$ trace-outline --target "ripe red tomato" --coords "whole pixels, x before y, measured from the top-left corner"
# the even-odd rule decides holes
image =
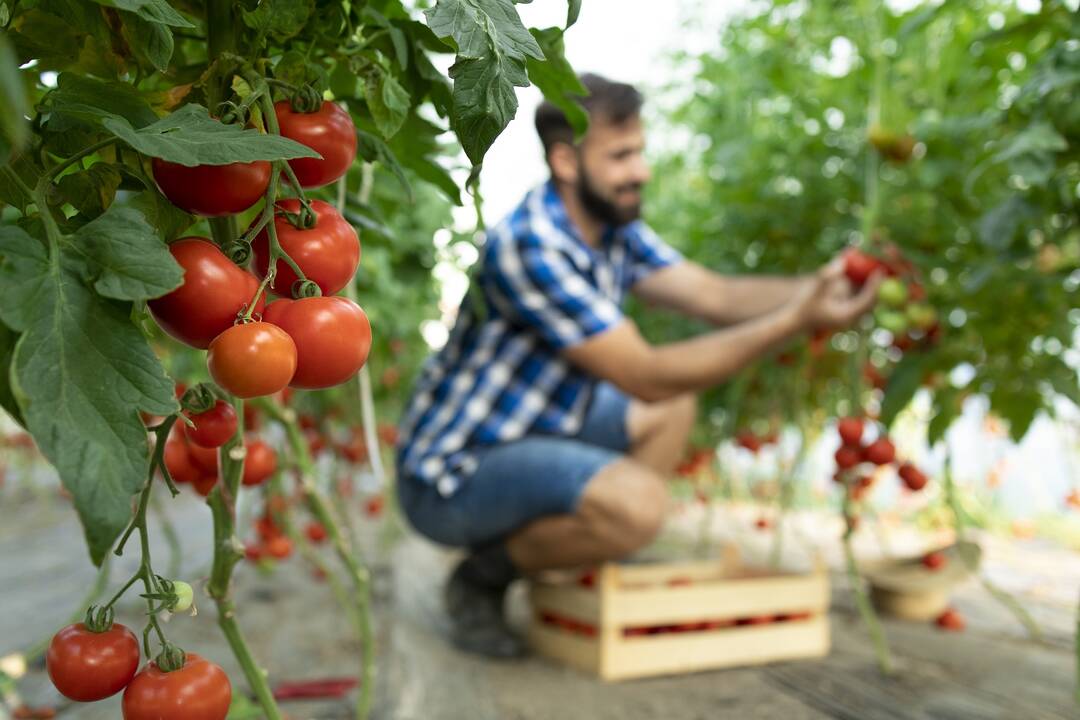
[[[909,463],[905,463],[899,467],[898,473],[904,483],[910,490],[917,491],[925,487],[928,482],[928,477],[913,465]]]
[[[232,326],[238,315],[251,301],[259,285],[256,278],[230,261],[215,244],[203,238],[189,237],[171,243],[168,250],[184,271],[184,280],[181,286],[162,297],[150,300],[148,305],[155,319],[165,332],[177,339],[196,348],[206,349],[214,338]],[[265,302],[261,296],[254,311],[261,312]]]
[[[861,460],[861,454],[858,449],[846,446],[842,446],[835,453],[835,460],[838,467],[842,469],[848,469],[857,465]]]
[[[268,306],[264,315],[265,321],[281,328],[294,340],[297,352],[296,372],[289,384],[293,387],[310,389],[330,387],[344,382],[356,374],[366,361],[371,347],[371,329],[366,314],[357,304],[343,297],[332,296],[275,301]]]
[[[884,266],[878,259],[852,247],[844,253],[844,269],[846,275],[853,285],[860,288],[876,270],[884,270]]]
[[[115,622],[108,631],[98,633],[91,631],[81,622],[63,628],[53,636],[46,654],[46,666],[49,677],[58,691],[69,699],[81,702],[97,701],[112,696],[130,683],[138,669],[140,654],[138,638],[125,626]]]
[[[965,629],[966,624],[962,615],[956,609],[950,608],[944,611],[936,620],[936,624],[943,629],[953,631],[961,631]]]
[[[219,398],[211,409],[202,413],[194,414],[187,413],[195,426],[186,430],[186,434],[190,442],[196,445],[207,448],[216,448],[225,444],[236,432],[238,424],[237,414],[232,406]]]
[[[301,185],[305,188],[321,187],[335,181],[346,173],[355,160],[357,145],[356,130],[352,119],[346,111],[333,102],[324,102],[319,110],[313,113],[295,113],[288,101],[280,101],[275,104],[275,111],[281,135],[307,146],[319,153],[323,159],[301,158],[288,161]]]
[[[847,446],[856,447],[860,446],[864,428],[864,424],[862,418],[852,417],[846,417],[839,420],[837,426],[838,434],[840,435],[843,445]]]
[[[360,262],[361,248],[357,232],[331,204],[315,199],[310,203],[316,215],[316,226],[302,230],[295,227],[282,215],[275,214],[274,221],[280,246],[298,265],[306,277],[318,285],[324,296],[333,295],[345,287],[352,279]],[[253,266],[259,276],[265,276],[269,265],[269,232],[264,228],[252,242]],[[271,287],[277,294],[288,297],[298,276],[286,262],[278,260],[276,275]],[[290,213],[298,213],[301,208],[299,199],[291,198],[277,202],[277,207]]]
[[[288,558],[291,555],[293,547],[291,539],[283,535],[278,535],[267,540],[266,545],[266,551],[270,556],[280,560]]]
[[[243,212],[256,203],[267,190],[271,174],[271,163],[267,161],[218,165],[201,165],[190,167],[160,159],[155,157],[152,162],[154,178],[160,190],[170,202],[186,212],[211,217],[224,216]]]
[[[183,668],[167,673],[159,669],[154,662],[150,662],[130,683],[124,693],[122,704],[123,720],[225,720],[232,697],[231,684],[225,672],[217,665],[194,653],[188,653]]]
[[[245,458],[242,479],[243,484],[249,486],[259,485],[272,475],[277,467],[277,455],[275,450],[262,440],[255,440],[246,444],[247,454]]]
[[[320,522],[314,521],[306,526],[305,531],[307,536],[311,542],[318,544],[325,541],[328,535],[326,528]]]
[[[895,447],[887,438],[879,438],[865,449],[864,456],[866,460],[877,465],[884,465],[892,462],[895,458]]]
[[[193,486],[198,494],[206,498],[217,484],[218,478],[216,474],[206,474],[208,475],[203,475],[193,482]]]
[[[741,447],[748,449],[753,453],[757,453],[762,446],[761,439],[754,433],[750,431],[741,431],[736,436],[736,443]]]
[[[186,443],[182,438],[170,437],[165,444],[163,452],[163,458],[166,468],[175,483],[185,483],[192,482],[200,476],[200,469],[195,465]]]
[[[218,450],[215,448],[206,448],[188,443],[187,446],[188,455],[200,475],[212,474],[216,475],[218,468]]]
[[[930,570],[935,571],[941,569],[947,564],[948,560],[947,556],[940,552],[930,552],[922,558],[922,564]]]
[[[365,512],[370,517],[376,517],[380,515],[383,509],[384,503],[384,499],[382,495],[376,495],[368,499],[365,505]]]
[[[297,348],[292,339],[282,328],[267,322],[252,322],[231,326],[210,343],[207,359],[208,369],[214,380],[227,391],[241,398],[248,398],[273,394],[288,385],[297,369]]]

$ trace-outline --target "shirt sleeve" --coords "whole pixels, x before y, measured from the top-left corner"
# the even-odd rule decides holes
[[[595,287],[562,250],[543,243],[534,236],[522,238],[505,237],[497,241],[486,259],[485,272],[488,296],[501,314],[513,322],[537,333],[550,345],[559,350],[575,345],[618,324],[624,318],[617,305]]]
[[[629,226],[626,231],[626,239],[628,251],[629,269],[627,275],[628,287],[632,287],[655,271],[683,261],[683,255],[666,243],[646,223],[638,221]]]

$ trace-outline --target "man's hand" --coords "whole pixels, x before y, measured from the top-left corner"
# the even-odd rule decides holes
[[[791,301],[804,327],[836,329],[848,327],[873,307],[877,299],[878,288],[883,278],[883,273],[876,271],[856,294],[844,272],[843,259],[837,258],[817,271],[804,285],[803,283]]]

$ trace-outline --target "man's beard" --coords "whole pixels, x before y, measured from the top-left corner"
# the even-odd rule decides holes
[[[608,225],[621,226],[639,219],[641,215],[641,202],[628,207],[621,207],[601,195],[596,188],[585,171],[583,165],[579,165],[581,169],[577,191],[579,199],[586,211],[594,218]],[[617,187],[614,193],[630,190],[636,190],[640,192],[642,184],[634,183]]]

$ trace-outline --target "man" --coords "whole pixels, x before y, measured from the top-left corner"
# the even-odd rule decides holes
[[[488,233],[472,291],[465,298],[448,344],[427,362],[402,420],[398,459],[398,501],[418,532],[441,544],[470,548],[447,582],[445,600],[458,647],[497,658],[522,655],[526,648],[502,618],[505,590],[521,574],[548,568],[577,567],[623,557],[650,543],[664,522],[666,502],[665,480],[681,456],[695,417],[695,393],[720,383],[776,346],[811,328],[847,326],[874,305],[878,277],[854,295],[836,261],[809,277],[723,277],[681,257],[640,220],[643,187],[649,178],[640,113],[642,98],[633,87],[587,74],[589,131],[578,145],[563,113],[545,102],[535,116],[551,173],[550,182],[528,194],[519,207]],[[694,338],[662,346],[651,346],[619,309],[626,293],[707,321],[720,328]]]

